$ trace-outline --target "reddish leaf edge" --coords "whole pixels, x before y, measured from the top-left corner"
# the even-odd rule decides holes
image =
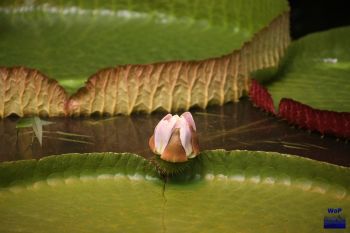
[[[282,98],[279,104],[278,112],[275,112],[273,100],[267,89],[256,80],[253,79],[249,90],[249,98],[255,106],[277,117],[285,120],[289,123],[305,129],[318,132],[323,135],[330,135],[346,139],[350,139],[350,112],[339,112],[317,109],[289,98]]]
[[[252,80],[251,85],[249,89],[249,95],[250,99],[256,107],[260,108],[265,111],[274,115],[275,115],[275,112],[273,100],[270,93],[268,91],[265,87],[260,84],[257,80],[253,79]]]

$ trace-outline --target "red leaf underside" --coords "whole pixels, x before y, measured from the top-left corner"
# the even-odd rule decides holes
[[[278,114],[275,114],[273,105],[273,101],[271,96],[267,89],[260,84],[255,80],[253,80],[250,88],[249,95],[252,102],[258,107],[265,111],[272,113],[281,118],[286,120],[290,123],[309,130],[317,131],[323,135],[326,134],[344,138],[350,138],[350,112],[339,112],[324,110],[315,109],[307,105],[288,98],[284,98],[280,101]]]

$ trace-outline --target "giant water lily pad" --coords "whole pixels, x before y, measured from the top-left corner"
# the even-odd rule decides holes
[[[173,178],[164,186],[153,167],[144,159],[135,155],[106,153],[98,154],[74,154],[49,157],[38,161],[34,160],[0,163],[0,231],[5,232],[27,231],[32,232],[60,232],[64,231],[85,232],[171,232],[175,231],[190,232],[230,232],[234,231],[253,232],[274,232],[283,230],[303,232],[323,232],[323,218],[327,214],[327,208],[335,206],[343,208],[345,214],[350,211],[349,196],[350,170],[347,168],[295,157],[274,153],[239,151],[206,151],[201,154],[193,167],[180,176]]]
[[[283,0],[277,1],[266,0],[257,2],[244,0],[226,1],[172,1],[168,2],[160,1],[64,1],[58,3],[53,1],[37,1],[33,4],[25,1],[5,1],[0,4],[1,38],[0,43],[0,66],[17,66],[22,65],[38,69],[50,77],[59,81],[68,91],[73,92],[83,85],[87,78],[98,70],[107,67],[124,64],[139,64],[173,60],[195,60],[221,56],[241,47],[243,43],[251,39],[254,34],[269,24],[272,19],[288,9],[287,3]]]
[[[350,112],[350,80],[349,76],[350,72],[350,56],[349,52],[350,46],[350,27],[343,27],[309,35],[296,41],[288,48],[286,56],[282,61],[276,75],[276,79],[271,81],[267,88],[271,94],[277,106],[282,97],[291,98],[295,100],[319,109],[343,112]]]
[[[0,111],[0,118],[15,114],[19,116],[34,115],[60,116],[65,115],[90,115],[94,113],[111,115],[124,114],[140,111],[149,113],[161,109],[172,111],[198,106],[204,108],[210,104],[221,104],[239,99],[249,87],[249,72],[261,68],[275,66],[283,54],[290,41],[288,3],[284,0],[265,0],[257,2],[251,0],[219,1],[208,0],[191,2],[175,0],[166,3],[162,1],[111,1],[107,3],[101,0],[90,3],[78,1],[61,1],[57,3],[44,1],[6,1],[1,3],[0,8],[1,32],[0,49],[5,52],[0,57],[0,83],[4,97],[0,104],[4,106]],[[42,79],[47,83],[47,76],[58,81],[45,86],[41,85]],[[19,93],[14,91],[18,86],[22,87],[24,83],[33,89],[20,89]],[[17,66],[25,66],[33,69],[18,68]],[[51,89],[56,89],[58,93],[52,93]]]

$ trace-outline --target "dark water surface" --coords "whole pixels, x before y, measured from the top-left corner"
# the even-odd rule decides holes
[[[318,134],[291,127],[285,122],[267,115],[254,107],[246,98],[237,103],[231,103],[221,107],[210,107],[205,110],[191,110],[197,126],[201,150],[222,148],[227,150],[240,149],[266,151],[274,151],[308,157],[313,159],[350,167],[350,143],[331,137],[322,137]],[[147,158],[153,156],[148,147],[148,141],[158,121],[163,117],[165,113],[158,113],[150,115],[117,116],[112,118],[86,119],[73,119],[69,118],[51,119],[55,124],[44,126],[44,135],[42,148],[35,139],[32,145],[33,134],[31,129],[20,129],[17,138],[16,119],[6,119],[0,120],[0,161],[8,161],[24,159],[39,158],[50,155],[67,153],[96,152],[130,152],[139,154]],[[68,135],[64,133],[80,134],[81,136]]]

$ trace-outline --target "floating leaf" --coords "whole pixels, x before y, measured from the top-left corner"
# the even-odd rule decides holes
[[[311,34],[293,42],[287,51],[286,57],[282,61],[274,80],[267,85],[268,89],[272,96],[277,106],[282,98],[291,98],[294,100],[310,106],[316,109],[343,112],[350,112],[350,81],[349,77],[350,71],[350,55],[349,51],[350,45],[350,27],[343,27],[322,32]]]
[[[267,90],[267,89],[262,86],[255,80],[253,80],[251,86],[250,85],[249,95],[250,99],[255,105],[259,107],[265,111],[270,113],[275,114],[275,112],[272,98],[270,94]]]
[[[315,130],[321,133],[322,135],[327,134],[334,135],[338,137],[346,138],[350,138],[350,112],[338,112],[323,110],[314,109],[306,105],[290,99],[282,99],[279,106],[279,116],[285,119],[291,123],[310,130]]]
[[[288,14],[282,14],[276,18],[263,30],[256,34],[250,42],[243,45],[241,49],[220,57],[197,61],[186,61],[158,63],[147,65],[128,65],[102,70],[89,78],[86,85],[71,97],[67,105],[67,112],[72,116],[96,114],[102,115],[106,114],[110,115],[123,114],[129,115],[133,112],[143,112],[150,113],[159,109],[174,112],[196,106],[204,109],[211,104],[222,104],[238,100],[249,88],[249,72],[261,68],[274,66],[282,55],[289,42]],[[281,33],[276,43],[275,32]]]
[[[250,232],[278,232],[282,229],[287,229],[292,232],[309,232],[322,231],[322,221],[329,207],[341,207],[346,214],[350,210],[349,191],[350,169],[342,167],[298,157],[274,153],[243,151],[228,151],[217,150],[202,152],[200,166],[195,166],[164,184],[158,177],[155,169],[150,162],[136,155],[107,153],[93,154],[73,154],[53,156],[38,160],[31,160],[0,163],[0,217],[3,221],[0,225],[0,232],[12,232],[22,230],[33,232],[61,232],[65,231],[84,232],[131,232],[141,228],[141,232],[161,232],[165,228],[169,231],[193,232],[198,231],[217,232],[219,225],[222,232],[235,232],[239,231]],[[11,220],[16,219],[16,225]]]
[[[55,117],[53,116],[65,116],[65,108],[67,99],[67,95],[62,87],[58,85],[57,81],[49,79],[40,72],[36,70],[22,67],[6,68],[0,67],[0,91],[2,96],[0,99],[0,118],[6,117],[14,114],[20,117],[36,115]],[[1,51],[8,51],[7,49],[3,50]],[[0,61],[0,66],[2,65],[1,60]]]
[[[210,104],[221,104],[231,101],[237,101],[249,87],[249,72],[261,68],[275,66],[283,55],[289,43],[289,8],[286,0],[235,0],[231,1],[221,0],[186,1],[174,0],[165,4],[163,0],[149,1],[92,1],[72,1],[64,0],[59,3],[46,0],[40,1],[6,1],[0,3],[0,17],[5,35],[0,42],[0,66],[8,67],[21,65],[39,70],[58,81],[68,92],[75,95],[68,101],[63,89],[47,78],[35,80],[29,74],[36,73],[42,75],[36,71],[20,68],[3,68],[4,80],[0,87],[11,86],[10,91],[5,91],[5,108],[0,110],[0,117],[5,117],[11,114],[24,115],[46,115],[50,116],[104,114],[129,114],[135,111],[151,112],[160,109],[171,110],[186,109],[196,105],[203,108]],[[17,87],[24,87],[25,83],[30,84],[22,96],[17,94]],[[26,37],[26,43],[21,42]]]
[[[350,54],[347,52],[350,47],[350,41],[347,39],[350,35],[350,27],[343,27],[309,35],[297,41],[293,42],[277,71],[271,75],[276,79],[268,84],[269,93],[256,82],[253,82],[250,91],[250,97],[255,104],[264,110],[271,111],[267,109],[266,105],[270,106],[274,103],[269,95],[271,93],[275,104],[279,104],[278,116],[286,120],[290,123],[306,129],[319,132],[323,135],[328,134],[343,138],[350,138],[350,81],[349,77],[350,69]],[[256,90],[264,90],[265,95],[261,95]]]
[[[293,100],[291,99],[283,98],[280,102],[277,116],[288,121],[290,123],[309,130],[316,131],[320,132],[322,135],[326,134],[333,135],[339,137],[346,138],[350,138],[350,112],[339,112],[315,109],[309,106]],[[255,80],[251,86],[249,94],[250,98],[256,106],[262,109],[271,113],[274,113],[273,105],[273,101],[269,92],[263,87]]]

